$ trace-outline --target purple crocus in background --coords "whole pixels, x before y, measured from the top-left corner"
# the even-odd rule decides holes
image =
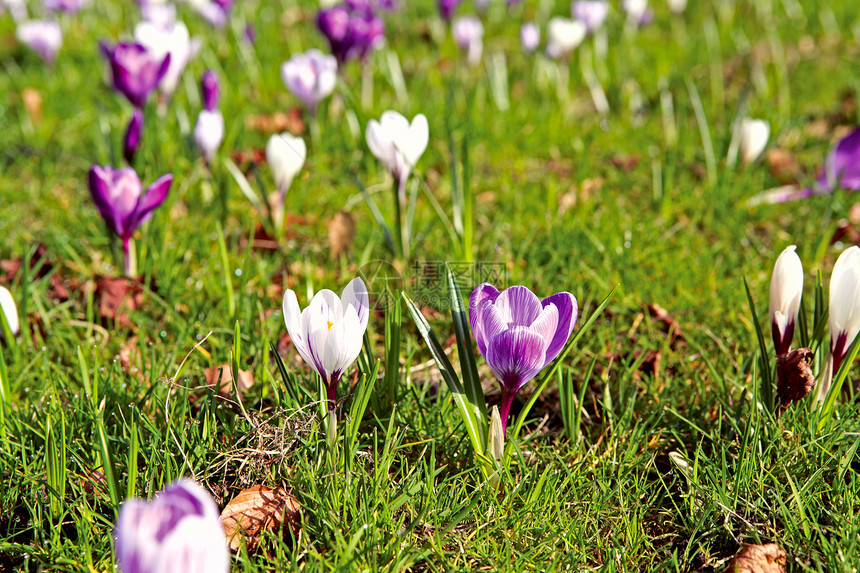
[[[609,8],[608,2],[601,0],[580,0],[572,3],[571,10],[573,18],[583,23],[586,27],[588,33],[593,33],[602,26],[608,14]]]
[[[92,199],[111,232],[121,239],[123,248],[125,275],[131,277],[136,273],[136,263],[132,249],[131,240],[135,231],[152,216],[153,211],[164,202],[168,195],[173,179],[172,173],[165,175],[157,180],[143,193],[141,181],[133,168],[125,168],[116,170],[109,166],[103,167],[94,164],[89,171],[89,187]]]
[[[181,478],[160,492],[149,502],[139,499],[126,500],[122,505],[114,532],[117,565],[122,573],[227,573],[230,568],[230,559],[218,507],[208,493],[198,484],[188,479]]]
[[[38,54],[41,59],[47,63],[53,63],[62,44],[62,32],[58,23],[51,20],[33,20],[23,22],[17,25],[16,32],[17,39]]]
[[[457,9],[462,0],[438,0],[438,7],[441,15],[444,20],[450,21]]]
[[[365,59],[383,40],[385,31],[383,21],[372,12],[361,10],[352,10],[345,5],[339,5],[332,8],[320,11],[317,17],[317,27],[329,42],[332,52],[339,64],[355,59]]]
[[[207,165],[211,162],[224,137],[224,123],[222,114],[217,108],[220,98],[220,88],[217,76],[211,70],[207,70],[203,75],[201,82],[201,89],[203,97],[204,109],[199,114],[194,130],[194,140]]]
[[[206,111],[214,111],[218,106],[220,99],[220,85],[216,74],[211,70],[206,70],[201,79],[201,90],[204,107]]]
[[[112,47],[103,43],[101,46],[102,52],[109,62],[112,76],[113,87],[122,94],[137,108],[143,107],[149,94],[155,89],[167,72],[170,64],[170,53],[160,58],[146,49],[142,44],[121,42]]]
[[[860,128],[855,128],[851,133],[839,141],[836,146],[827,157],[823,168],[820,172],[813,186],[800,189],[794,185],[785,186],[763,192],[752,198],[748,204],[752,206],[764,203],[779,203],[808,198],[833,192],[837,188],[852,190],[860,190]]]
[[[47,10],[57,12],[75,13],[76,12],[85,5],[89,3],[89,0],[44,0],[44,5]]]
[[[502,396],[500,408],[503,428],[506,432],[508,417],[513,400],[519,389],[533,378],[561,352],[574,328],[578,314],[576,298],[568,292],[561,292],[541,300],[525,286],[513,286],[501,292],[488,283],[481,283],[470,296],[469,315],[472,331],[480,352],[501,384]]]
[[[335,57],[324,54],[318,50],[312,49],[304,53],[297,54],[282,64],[281,71],[282,80],[286,88],[305,105],[312,116],[316,114],[317,108],[320,102],[331,94],[335,87],[337,79],[337,61]]]
[[[137,151],[140,147],[144,123],[144,116],[142,110],[135,109],[124,136],[123,145],[123,153],[126,160],[131,166]]]

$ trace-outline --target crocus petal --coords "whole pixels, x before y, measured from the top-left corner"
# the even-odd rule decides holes
[[[203,573],[228,572],[230,568],[230,557],[226,550],[212,550],[220,544],[224,544],[224,531],[219,519],[196,517],[187,517],[178,524],[163,541],[156,556],[152,571],[162,573]]]
[[[826,189],[832,191],[835,185],[839,184],[842,188],[855,190],[860,189],[860,127],[840,141],[834,150],[826,160],[824,172],[818,177],[818,183]]]
[[[359,323],[359,327],[363,332],[366,328],[369,317],[369,296],[364,281],[359,277],[354,278],[344,289],[341,296],[342,307],[345,314],[347,308],[351,306],[356,312]]]
[[[349,306],[340,320],[332,326],[326,341],[322,356],[322,362],[326,371],[330,373],[333,380],[339,379],[342,375],[357,358],[360,352],[362,343],[362,332],[354,307]]]
[[[543,337],[547,348],[555,337],[559,320],[559,312],[557,307],[553,303],[543,307],[542,311],[529,328]]]
[[[306,363],[311,364],[313,363],[309,350],[306,336],[306,332],[302,327],[302,318],[303,314],[299,307],[296,295],[292,290],[288,289],[284,294],[282,305],[285,323],[287,330],[294,347]]]
[[[173,180],[172,174],[166,174],[154,182],[147,190],[139,202],[130,221],[130,231],[132,233],[150,218],[154,210],[166,200]]]
[[[19,317],[16,304],[11,293],[7,288],[0,286],[0,314],[3,314],[9,327],[10,332],[14,335],[17,335],[20,329],[19,321]],[[0,337],[4,334],[0,329]]]
[[[512,326],[527,326],[531,325],[540,313],[542,309],[541,302],[535,294],[525,286],[516,285],[504,290],[495,301],[494,305],[505,319]]]
[[[112,232],[121,237],[128,237],[134,232],[134,228],[130,228],[136,208],[140,199],[142,188],[140,181],[135,171],[130,168],[115,170],[109,166],[102,167],[94,164],[89,171],[89,186],[92,198],[102,217]]]
[[[860,330],[860,247],[852,246],[844,251],[837,260],[832,273],[830,284],[829,323],[831,338],[831,345],[836,363],[834,370],[838,370],[838,364],[845,352],[850,346]],[[843,339],[842,348],[837,352],[835,346],[838,339]]]
[[[555,359],[564,347],[572,332],[578,317],[578,306],[575,298],[570,292],[561,292],[544,299],[541,303],[544,308],[550,304],[555,305],[558,310],[558,317],[557,328],[546,352],[546,359],[548,363]]]
[[[525,326],[515,326],[496,335],[490,342],[485,359],[495,375],[508,390],[515,392],[536,375],[543,367],[545,362],[546,340],[538,333]]]
[[[469,316],[471,328],[481,355],[486,355],[486,351],[488,340],[485,334],[484,322],[482,315],[485,306],[489,303],[493,303],[498,297],[500,293],[494,286],[488,283],[482,283],[475,288],[470,296],[469,307]]]
[[[366,130],[366,141],[371,152],[385,167],[390,172],[394,173],[397,169],[396,152],[393,139],[380,122],[372,118],[368,123]]]

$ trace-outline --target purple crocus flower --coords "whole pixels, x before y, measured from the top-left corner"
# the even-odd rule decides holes
[[[215,110],[218,106],[220,98],[220,87],[218,79],[215,73],[208,69],[203,75],[201,81],[201,88],[203,99],[205,109],[210,112]]]
[[[195,482],[183,478],[170,485],[148,502],[140,499],[132,499],[124,501],[114,532],[117,564],[122,573],[227,573],[230,568],[230,559],[218,507],[207,492]]]
[[[166,54],[163,58],[158,58],[141,44],[135,43],[120,42],[116,46],[111,47],[103,43],[101,47],[103,54],[108,60],[111,68],[113,87],[122,94],[137,108],[143,107],[149,94],[155,89],[168,70],[170,63],[170,53]]]
[[[126,266],[126,274],[134,274],[134,264],[130,257],[130,242],[135,231],[152,216],[153,211],[164,202],[169,192],[173,179],[172,174],[164,175],[156,181],[143,194],[141,181],[133,168],[125,168],[116,170],[109,166],[102,167],[94,164],[89,171],[89,187],[92,199],[109,229],[122,240]]]
[[[502,396],[500,408],[503,427],[506,431],[508,417],[514,397],[519,389],[533,378],[562,351],[574,327],[578,314],[576,298],[568,292],[561,292],[541,300],[525,286],[513,286],[501,292],[488,283],[483,283],[474,290],[470,298],[469,315],[472,331],[480,352],[501,384]]]
[[[450,21],[457,9],[462,0],[438,0],[438,7],[441,15],[444,20]]]
[[[144,116],[142,110],[135,109],[124,136],[123,145],[123,153],[126,160],[129,164],[132,164],[137,151],[140,146],[144,123]]]
[[[484,27],[481,22],[477,17],[472,16],[456,17],[452,22],[452,34],[455,42],[460,49],[466,53],[467,61],[472,66],[479,64],[482,56]]]
[[[824,167],[820,172],[813,186],[801,189],[793,185],[778,188],[763,192],[749,201],[752,206],[763,203],[779,203],[808,198],[833,192],[837,188],[860,191],[860,128],[856,128],[848,135],[839,141],[836,146],[826,158]]]
[[[294,55],[290,59],[282,64],[281,71],[282,80],[286,88],[305,105],[311,115],[315,115],[317,107],[322,100],[329,96],[336,86],[337,76],[337,61],[335,57],[324,54],[318,50],[312,49],[304,53]]]
[[[90,1],[88,0],[44,0],[44,5],[47,10],[57,12],[75,13],[82,7]]]
[[[572,3],[571,10],[573,18],[585,24],[588,33],[593,33],[602,26],[608,14],[609,8],[609,4],[603,0],[580,0]]]
[[[317,24],[318,28],[328,41],[332,51],[339,64],[354,59],[364,59],[380,44],[384,36],[384,23],[372,13],[361,11],[353,11],[344,5],[339,5],[332,8],[320,11],[317,18]]]
[[[50,20],[34,20],[21,23],[17,26],[16,32],[16,36],[20,42],[26,45],[38,54],[41,59],[47,63],[53,63],[62,44],[62,32],[58,23]]]

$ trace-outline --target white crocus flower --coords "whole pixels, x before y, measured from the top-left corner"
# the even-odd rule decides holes
[[[755,161],[764,150],[766,148],[770,133],[769,123],[765,120],[744,118],[741,123],[740,130],[740,145],[739,149],[742,162],[748,165]]]
[[[377,159],[381,161],[396,179],[401,197],[405,194],[405,184],[413,168],[426,149],[429,142],[429,128],[427,120],[423,114],[419,114],[414,117],[411,123],[401,114],[392,110],[383,113],[379,121],[372,119],[368,122],[366,130],[366,139],[369,149]]]
[[[846,353],[860,330],[860,247],[852,246],[844,251],[836,261],[831,277],[830,286],[829,315],[829,324],[831,339],[831,351],[833,358],[833,375],[837,373]]]
[[[467,61],[470,65],[474,66],[480,63],[483,49],[483,41],[484,29],[482,24],[479,19],[473,16],[467,16],[459,18],[455,18],[452,23],[452,32],[455,42],[466,54]]]
[[[307,307],[300,311],[295,292],[288,289],[283,297],[283,310],[286,327],[294,346],[305,362],[319,374],[326,386],[330,409],[334,407],[337,395],[337,384],[341,377],[357,358],[360,352],[369,316],[369,299],[367,289],[361,278],[354,278],[344,289],[339,298],[332,290],[325,289],[316,293]]]
[[[10,331],[13,335],[17,335],[20,329],[18,313],[16,305],[11,293],[7,288],[0,286],[0,311],[4,316]],[[0,335],[4,334],[3,333],[2,329],[0,329]]]
[[[134,33],[135,40],[152,53],[157,60],[162,60],[169,52],[170,60],[167,71],[159,84],[159,91],[168,96],[172,95],[176,89],[181,75],[188,61],[196,54],[200,47],[199,40],[190,38],[189,31],[183,22],[177,21],[166,26],[148,21],[141,21],[136,25]]]
[[[793,245],[784,249],[777,259],[773,271],[770,286],[770,292],[769,313],[775,350],[778,356],[789,351],[797,318],[799,311],[803,287],[803,270],[801,261],[795,251],[797,247]]]
[[[202,110],[199,114],[193,133],[195,142],[203,157],[207,164],[211,163],[214,156],[224,137],[224,124],[223,117],[220,111],[216,109],[212,111]]]
[[[307,148],[305,142],[302,138],[294,136],[287,132],[275,134],[270,137],[266,147],[266,158],[278,189],[283,195],[288,190],[294,177],[299,173],[307,158]]]
[[[678,14],[682,13],[686,10],[687,4],[687,0],[667,0],[668,8],[674,13]]]
[[[575,49],[585,39],[587,32],[586,25],[579,21],[561,17],[552,17],[547,24],[547,55],[552,58],[557,59],[567,55]]]

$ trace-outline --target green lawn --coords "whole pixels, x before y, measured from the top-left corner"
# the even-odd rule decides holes
[[[300,106],[280,82],[279,65],[293,53],[328,46],[314,26],[315,2],[290,0],[238,2],[227,30],[212,30],[183,3],[178,13],[203,43],[163,116],[150,101],[137,169],[145,186],[168,171],[176,177],[168,200],[136,235],[141,281],[133,309],[109,316],[105,280],[122,272],[86,184],[90,165],[118,165],[131,106],[109,88],[97,41],[129,37],[139,14],[135,3],[101,0],[60,19],[65,37],[56,65],[47,66],[17,42],[9,15],[0,18],[0,280],[15,296],[24,329],[13,344],[2,342],[4,394],[0,438],[0,571],[112,571],[111,531],[122,499],[150,496],[181,475],[197,479],[223,508],[243,487],[286,485],[303,507],[299,540],[266,539],[263,549],[235,557],[233,571],[303,570],[422,571],[489,570],[720,571],[744,543],[777,543],[786,551],[788,571],[855,571],[860,560],[860,412],[847,392],[829,423],[818,425],[808,399],[778,417],[759,406],[759,345],[744,286],[747,279],[768,344],[768,284],[776,256],[795,243],[806,275],[805,311],[812,337],[814,285],[819,272],[826,290],[834,260],[860,231],[851,191],[799,202],[748,208],[752,195],[788,182],[808,183],[845,127],[858,124],[860,7],[854,0],[693,2],[682,16],[654,0],[654,22],[636,32],[615,4],[605,26],[606,56],[590,37],[570,57],[568,89],[557,85],[556,62],[520,51],[519,24],[570,13],[566,1],[526,0],[510,10],[499,0],[484,15],[484,63],[469,69],[429,0],[401,0],[401,11],[385,15],[388,43],[371,57],[372,85],[363,85],[360,64],[348,63],[315,121],[304,115],[308,162],[287,193],[288,230],[280,242],[252,240],[264,216],[245,197],[229,164],[245,171],[251,188],[274,188],[268,167],[245,160],[266,145],[273,114]],[[344,437],[355,388],[342,381],[341,439],[329,449],[312,399],[318,383],[286,338],[281,302],[285,288],[295,289],[302,307],[321,287],[339,291],[356,275],[389,270],[422,310],[457,368],[459,364],[442,262],[458,267],[464,295],[490,276],[499,288],[522,283],[543,297],[565,289],[577,297],[582,325],[617,284],[608,306],[576,345],[533,406],[498,491],[486,482],[450,392],[404,307],[397,373],[386,358],[385,313],[371,313],[365,354],[350,371],[350,385],[379,358],[383,366],[353,449]],[[431,142],[418,163],[411,258],[394,260],[365,196],[392,222],[391,178],[366,148],[363,126],[387,109],[427,116]],[[207,68],[220,76],[226,137],[209,174],[194,147],[191,131],[201,106],[198,80]],[[769,149],[786,151],[788,176],[768,151],[752,165],[733,167],[726,161],[735,120],[744,115],[770,121]],[[240,399],[219,397],[205,387],[205,369],[228,363],[251,372],[255,384]],[[463,186],[474,199],[474,247],[465,254],[453,227],[455,196]],[[355,221],[355,238],[346,254],[330,255],[329,222],[342,209]],[[579,428],[564,425],[557,381],[577,397]],[[582,73],[592,68],[611,110],[599,116]],[[498,383],[475,353],[489,405],[499,402]],[[513,412],[519,412],[535,388],[521,389]],[[289,375],[285,382],[270,349],[275,345]],[[256,45],[243,41],[245,22],[256,28]],[[672,320],[653,315],[650,304],[667,309]]]

